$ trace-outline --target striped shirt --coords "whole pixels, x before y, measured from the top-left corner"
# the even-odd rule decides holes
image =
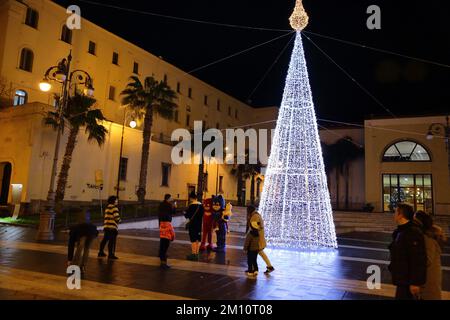
[[[118,208],[115,205],[109,204],[105,210],[104,217],[104,229],[113,229],[117,230],[118,229],[118,225],[121,221]]]

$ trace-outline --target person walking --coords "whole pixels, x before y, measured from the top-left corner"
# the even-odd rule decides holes
[[[399,300],[414,300],[421,299],[421,286],[425,285],[427,272],[427,258],[425,245],[425,241],[423,233],[417,224],[413,221],[414,217],[414,210],[410,205],[404,204],[398,204],[394,215],[394,219],[398,227],[394,232],[392,236],[393,240],[389,246],[391,262],[388,268],[392,276],[392,282],[396,287],[396,294],[395,298]]]
[[[258,274],[258,268],[257,259],[260,246],[260,234],[259,225],[256,221],[252,221],[249,226],[249,232],[247,233],[244,245],[244,250],[247,254],[247,261],[248,265],[247,276],[254,279]]]
[[[91,223],[90,220],[89,213],[78,208],[78,224],[77,224],[69,229],[68,254],[68,259],[67,266],[76,265],[80,267],[81,273],[86,273],[86,267],[89,256],[89,251],[93,240],[98,237],[98,232],[96,226]]]
[[[186,228],[189,232],[189,236],[191,244],[191,254],[187,256],[187,260],[197,261],[199,260],[199,256],[201,237],[202,221],[203,219],[204,209],[201,203],[197,200],[197,196],[195,192],[192,192],[189,196],[189,206],[184,216],[188,220]]]
[[[171,197],[170,193],[164,196],[164,201],[161,202],[159,206],[159,213],[160,239],[160,250],[159,248],[160,265],[162,269],[169,269],[170,267],[167,263],[167,252],[171,241],[174,241],[175,237],[175,233],[172,224],[172,218],[176,211],[175,205],[172,204]]]
[[[105,210],[104,217],[104,236],[99,249],[98,257],[106,257],[106,255],[103,250],[108,242],[108,259],[115,260],[119,258],[115,255],[116,241],[118,234],[118,225],[121,220],[119,213],[118,206],[118,198],[115,196],[110,196],[108,199],[108,204]]]
[[[247,216],[248,220],[247,227],[249,227],[253,221],[259,226],[259,251],[258,253],[262,258],[266,264],[266,271],[263,273],[267,275],[275,270],[275,269],[272,265],[264,250],[267,244],[266,242],[264,230],[264,222],[261,216],[257,211],[255,206],[251,205],[247,207]]]
[[[421,298],[424,300],[442,300],[442,276],[441,259],[442,247],[446,241],[446,239],[441,228],[433,223],[432,217],[428,214],[422,211],[418,211],[414,216],[415,219],[421,227],[424,235],[427,257],[427,264],[426,283],[421,288]]]

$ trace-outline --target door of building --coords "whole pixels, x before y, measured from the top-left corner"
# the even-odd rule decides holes
[[[421,210],[431,214],[433,213],[433,202],[432,175],[428,174],[383,174],[383,200],[384,212],[394,212],[397,203],[403,203],[411,205],[415,211]]]
[[[7,162],[3,163],[0,163],[0,183],[1,181],[0,190],[0,205],[7,205],[10,187],[12,168],[11,163]]]

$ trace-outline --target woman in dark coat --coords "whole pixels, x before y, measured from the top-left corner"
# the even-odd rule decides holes
[[[427,255],[427,270],[426,283],[421,288],[421,298],[425,300],[441,300],[442,282],[441,253],[442,253],[441,247],[445,242],[446,240],[441,228],[433,224],[433,220],[430,215],[422,211],[417,211],[414,217],[423,230]]]
[[[188,260],[197,261],[199,260],[199,253],[201,238],[202,221],[203,219],[204,209],[201,203],[197,200],[197,196],[194,192],[189,195],[189,206],[184,216],[188,220],[188,227],[189,235],[192,247],[192,253],[186,257]]]

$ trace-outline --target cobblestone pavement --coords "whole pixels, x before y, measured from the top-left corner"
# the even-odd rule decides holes
[[[159,239],[157,230],[128,230],[120,232],[117,245],[118,261],[110,261],[97,258],[99,240],[94,242],[86,273],[83,277],[80,290],[67,290],[66,257],[68,232],[58,232],[55,242],[35,242],[36,229],[0,225],[0,299],[190,299],[246,299],[269,300],[275,299],[308,300],[392,299],[394,291],[387,268],[389,256],[386,248],[390,238],[388,234],[370,233],[352,233],[339,236],[339,249],[327,252],[301,252],[270,249],[266,250],[276,270],[270,275],[259,274],[256,280],[245,277],[246,258],[242,250],[244,235],[240,233],[228,234],[226,253],[204,252],[199,262],[186,261],[186,255],[191,251],[188,236],[184,230],[178,230],[175,242],[171,244],[169,251],[170,270],[160,270],[158,257]],[[450,247],[446,247],[442,258],[444,299],[450,299]],[[368,277],[367,267],[371,265],[380,265],[382,286],[380,290],[368,290],[366,281]],[[266,268],[260,257],[258,261],[261,272]]]

